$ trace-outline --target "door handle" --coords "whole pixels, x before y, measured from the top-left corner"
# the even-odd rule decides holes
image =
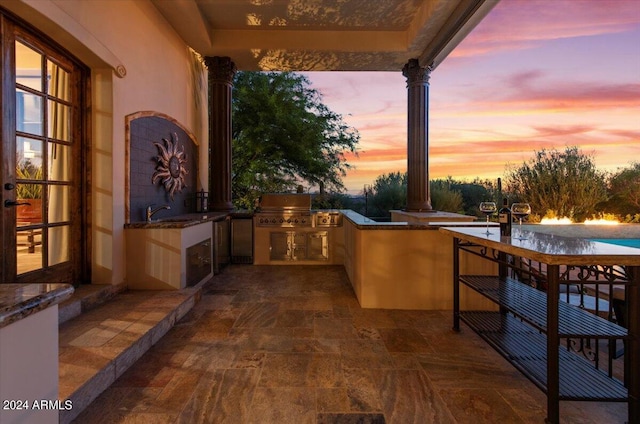
[[[12,200],[6,199],[4,202],[5,209],[6,208],[13,207],[23,205],[31,205],[30,203],[26,202],[17,202]]]

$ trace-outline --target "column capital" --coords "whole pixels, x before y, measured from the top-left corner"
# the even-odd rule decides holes
[[[403,75],[407,78],[407,85],[418,84],[428,84],[429,82],[430,76],[432,69],[430,66],[420,66],[418,59],[410,59],[404,66],[402,70]]]
[[[212,56],[207,56],[203,59],[207,67],[210,81],[227,83],[231,84],[237,71],[236,65],[231,59],[230,57]]]

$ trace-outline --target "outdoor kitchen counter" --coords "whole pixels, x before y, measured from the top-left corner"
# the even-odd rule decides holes
[[[73,285],[65,284],[2,284],[0,287],[0,328],[4,327],[14,322],[18,321],[45,309],[58,304],[70,297],[74,291]]]
[[[375,221],[352,210],[339,210],[345,218],[349,220],[358,228],[362,230],[427,230],[425,231],[436,230],[442,226],[455,226],[462,225],[467,226],[486,225],[486,222],[471,222],[468,220],[475,220],[475,217],[467,216],[445,212],[432,212],[428,214],[429,220],[401,221],[381,222]],[[454,221],[454,219],[464,219],[464,221]],[[425,212],[420,215],[427,215]],[[498,225],[493,223],[490,225]]]
[[[124,225],[124,229],[150,229],[173,228],[183,228],[192,226],[207,222],[213,222],[223,220],[229,215],[229,212],[210,212],[208,213],[198,213],[186,214],[165,218],[155,219],[150,222],[145,221],[128,223]]]

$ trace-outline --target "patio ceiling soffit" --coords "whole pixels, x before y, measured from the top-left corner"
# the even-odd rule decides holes
[[[331,0],[248,0],[244,1],[214,0],[150,0],[189,46],[204,56],[229,56],[240,70],[317,71],[399,71],[409,59],[419,58],[421,64],[436,67],[494,7],[498,0],[387,0],[383,1],[353,0],[338,2]]]

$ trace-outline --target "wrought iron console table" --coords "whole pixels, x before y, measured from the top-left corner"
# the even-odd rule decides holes
[[[640,423],[640,250],[626,247],[531,232],[524,232],[525,240],[486,234],[484,228],[457,227],[439,229],[454,238],[454,279],[453,329],[459,332],[461,319],[536,385],[547,394],[547,423],[559,423],[559,402],[570,400],[628,402],[628,423]],[[460,275],[460,250],[498,263],[499,275]],[[460,284],[464,284],[497,304],[500,311],[460,311]],[[590,296],[593,301],[589,307],[585,307],[584,296]],[[602,300],[603,293],[609,294],[609,299]],[[619,341],[624,349],[617,349]],[[616,367],[622,360],[624,367]]]

